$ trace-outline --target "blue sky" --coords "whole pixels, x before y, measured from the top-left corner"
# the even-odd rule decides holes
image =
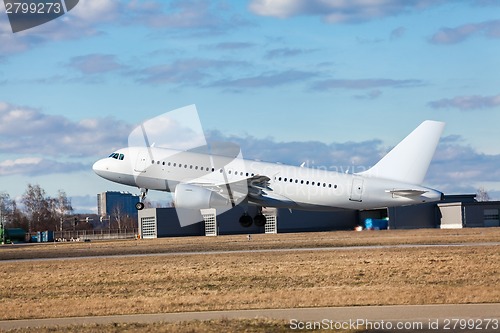
[[[0,189],[15,198],[23,194],[28,183],[40,184],[51,196],[63,188],[72,198],[75,208],[87,212],[95,206],[95,194],[102,191],[127,189],[100,179],[91,171],[92,162],[126,144],[129,131],[140,122],[179,107],[196,104],[203,127],[208,137],[239,142],[245,157],[296,164],[307,161],[310,165],[341,169],[371,165],[425,119],[445,120],[447,127],[425,183],[448,193],[472,193],[483,186],[493,198],[500,199],[500,14],[500,2],[489,0],[375,0],[329,1],[325,0],[153,1],[82,0],[67,14],[42,26],[12,34],[2,2],[0,6]]]

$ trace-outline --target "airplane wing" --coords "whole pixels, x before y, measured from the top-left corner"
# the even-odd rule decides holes
[[[228,183],[221,183],[189,182],[190,185],[194,185],[214,192],[231,201],[230,202],[234,205],[238,204],[248,196],[257,199],[262,196],[264,190],[272,190],[268,188],[270,179],[268,176],[256,175],[254,176],[237,181]]]
[[[284,196],[273,192],[273,189],[269,187],[270,177],[257,175],[253,177],[248,179],[248,202],[253,204],[258,205],[265,207],[291,207],[296,205],[296,203]]]
[[[395,189],[393,190],[386,190],[387,193],[391,193],[393,197],[397,196],[402,197],[407,197],[409,198],[419,196],[428,191],[419,190],[407,189]]]

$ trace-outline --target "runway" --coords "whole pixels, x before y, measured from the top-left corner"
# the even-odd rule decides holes
[[[406,305],[304,308],[239,310],[192,312],[123,315],[88,317],[80,317],[0,321],[0,330],[6,330],[10,329],[95,324],[172,322],[197,320],[226,319],[243,319],[266,318],[280,319],[288,321],[291,329],[309,325],[321,325],[321,329],[351,328],[358,325],[370,326],[375,329],[406,329],[412,325],[412,330],[421,332],[443,330],[464,332],[469,331],[500,332],[500,303],[492,303],[490,304],[453,304],[431,305]],[[465,330],[459,329],[465,324]]]
[[[44,258],[16,259],[12,259],[0,260],[0,264],[2,263],[43,261],[64,260],[97,259],[127,258],[144,257],[180,256],[193,255],[223,255],[228,254],[251,253],[294,252],[321,251],[343,251],[362,250],[362,251],[378,249],[397,249],[420,248],[465,247],[492,246],[500,246],[500,242],[471,242],[467,243],[455,243],[433,244],[405,244],[383,245],[365,245],[343,246],[319,247],[306,247],[284,248],[262,249],[234,250],[193,251],[187,251],[155,253],[126,254],[122,255],[94,255],[72,256],[68,256]]]

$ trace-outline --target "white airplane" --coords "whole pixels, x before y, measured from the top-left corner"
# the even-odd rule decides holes
[[[143,200],[149,190],[167,191],[172,193],[175,208],[197,209],[226,207],[230,208],[242,203],[245,208],[248,204],[260,206],[259,212],[253,219],[245,212],[240,219],[242,226],[250,226],[252,222],[259,226],[264,225],[266,220],[261,211],[263,207],[272,207],[318,211],[345,209],[362,210],[416,204],[443,200],[443,193],[421,185],[435,151],[445,123],[426,120],[371,168],[362,172],[349,174],[330,171],[243,159],[237,156],[226,156],[187,151],[181,151],[157,147],[130,147],[117,150],[108,157],[95,162],[93,169],[96,174],[106,179],[117,183],[138,187],[141,192],[140,201],[135,206],[139,210],[144,208]]]

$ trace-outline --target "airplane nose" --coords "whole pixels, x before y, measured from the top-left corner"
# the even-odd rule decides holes
[[[102,159],[95,162],[92,167],[93,170],[97,175],[102,176],[104,171],[108,170],[108,169],[106,165],[106,161]]]

